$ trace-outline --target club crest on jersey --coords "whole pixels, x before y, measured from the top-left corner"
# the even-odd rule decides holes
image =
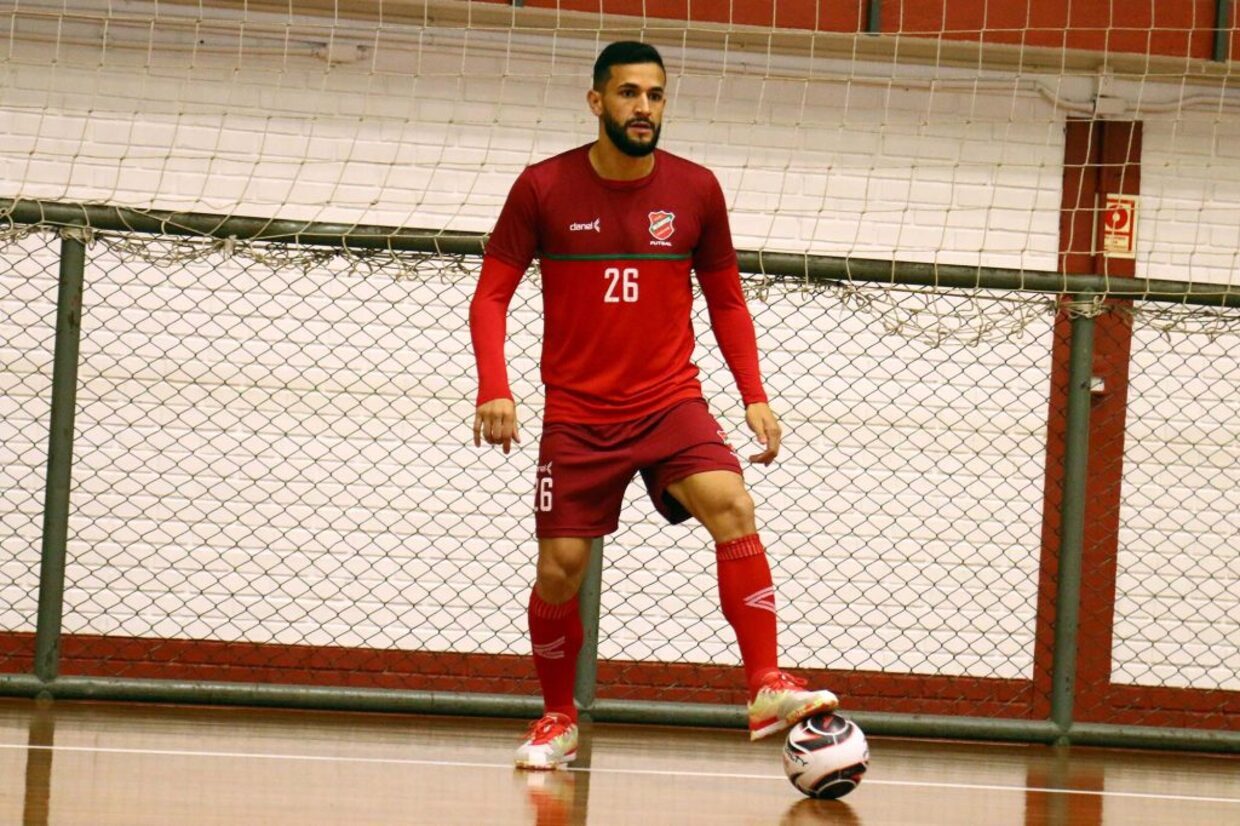
[[[673,224],[675,217],[674,213],[665,211],[653,211],[649,213],[649,230],[655,241],[663,242],[672,236],[675,230]]]

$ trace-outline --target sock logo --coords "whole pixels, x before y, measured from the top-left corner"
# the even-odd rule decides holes
[[[746,606],[759,610],[765,610],[776,614],[775,599],[775,589],[773,585],[756,591],[743,599]]]
[[[534,655],[547,659],[563,659],[565,656],[565,636],[562,636],[551,642],[543,644],[534,644],[532,645]]]

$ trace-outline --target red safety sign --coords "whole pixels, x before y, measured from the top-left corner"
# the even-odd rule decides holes
[[[1135,258],[1137,210],[1137,197],[1132,195],[1108,194],[1102,216],[1103,228],[1103,254],[1108,257],[1121,258]]]

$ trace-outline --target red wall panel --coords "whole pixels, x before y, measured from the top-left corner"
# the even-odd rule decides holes
[[[741,2],[703,2],[699,0],[526,0],[524,7],[601,14],[608,14],[671,20],[688,20],[700,23],[716,23],[824,31],[855,32],[864,28],[867,0],[846,0],[824,4],[797,2],[790,0],[745,0]],[[509,5],[501,0],[494,1]]]
[[[1071,0],[881,0],[879,16],[883,34],[898,34],[1027,46],[1210,59],[1213,55],[1216,0],[1099,0],[1090,3]],[[844,0],[828,3],[811,3],[792,0],[740,0],[733,2],[704,2],[700,0],[526,0],[524,7],[633,17],[638,26],[644,18],[838,32],[865,31],[868,24],[869,0]],[[1230,30],[1235,31],[1236,13],[1233,5]],[[500,5],[512,5],[504,0],[482,0]]]
[[[1112,2],[1081,3],[1061,0],[883,0],[881,21],[883,33],[943,34],[946,38],[1032,46],[1187,57],[1209,59],[1213,51],[1215,0],[1156,0],[1152,3]]]

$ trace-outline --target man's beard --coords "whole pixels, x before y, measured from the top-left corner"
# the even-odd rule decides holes
[[[621,124],[612,118],[606,111],[602,116],[602,120],[605,132],[616,147],[626,155],[637,158],[644,157],[652,153],[656,147],[662,127],[648,120],[632,119],[626,124]],[[634,123],[645,123],[652,129],[649,141],[644,142],[634,140],[627,135],[626,127]]]

